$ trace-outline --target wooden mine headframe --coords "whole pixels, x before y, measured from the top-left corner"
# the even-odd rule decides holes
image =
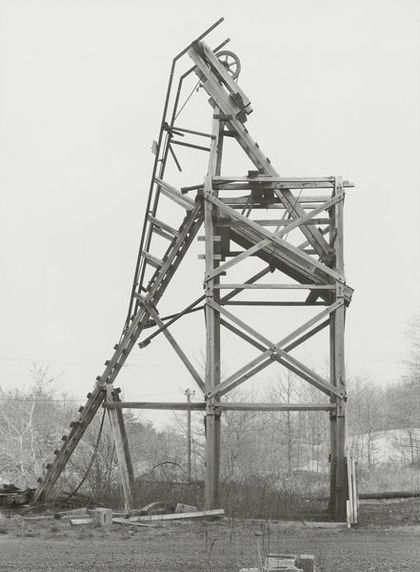
[[[122,414],[122,408],[203,410],[206,418],[206,456],[205,507],[214,509],[218,503],[221,415],[225,410],[280,411],[327,411],[330,417],[331,435],[330,459],[331,465],[330,510],[333,517],[344,521],[346,500],[345,443],[345,400],[344,334],[346,310],[353,290],[345,283],[343,253],[343,210],[345,189],[354,186],[340,177],[282,178],[243,125],[252,110],[249,100],[236,81],[241,64],[234,53],[222,49],[227,41],[212,50],[201,40],[223,21],[221,19],[173,59],[159,137],[154,147],[155,160],[128,313],[121,337],[80,413],[43,477],[35,494],[35,503],[47,499],[73,451],[100,406],[107,407],[114,435],[121,474],[126,508],[131,508],[133,474]],[[156,335],[163,333],[204,395],[202,401],[182,403],[149,403],[121,402],[113,384],[122,366],[144,330],[150,326],[157,329],[138,344],[143,348]],[[222,396],[276,361],[319,390],[327,399],[318,403],[240,403],[226,401]],[[183,310],[165,319],[158,314],[158,304],[203,223],[204,227],[205,261],[204,294]],[[236,305],[324,307],[280,340],[270,340],[231,310]],[[206,334],[206,363],[204,380],[168,329],[173,323],[200,307],[204,307]],[[177,126],[183,82],[192,74],[197,74],[201,86],[208,95],[213,115],[211,134]],[[190,187],[176,188],[164,177],[169,159],[181,170],[175,146],[209,152],[208,170],[203,183]],[[256,357],[225,378],[221,378],[221,326],[260,351]],[[328,380],[293,355],[291,351],[325,328],[329,328],[330,375]],[[256,168],[243,176],[226,176],[221,174],[224,143],[227,138],[237,142]],[[251,256],[256,257],[264,267],[244,281],[228,281],[232,271],[249,261]],[[162,200],[185,213],[181,225],[175,225],[161,215]],[[188,53],[194,65],[180,76],[175,90],[176,65]],[[168,242],[162,257],[153,252],[156,236]],[[288,300],[284,295],[290,291],[306,294],[302,301]],[[238,300],[238,295],[251,291],[260,298],[256,301]],[[208,146],[198,145],[184,140],[193,136],[209,140]],[[265,220],[253,217],[263,209],[272,217]],[[269,290],[277,296],[273,302],[263,298]],[[278,280],[263,281],[269,273],[279,276]],[[240,247],[239,251],[232,250],[232,243]]]

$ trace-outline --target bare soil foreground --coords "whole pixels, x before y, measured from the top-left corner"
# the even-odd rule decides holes
[[[0,521],[0,570],[76,572],[81,571],[106,571],[191,572],[195,571],[216,572],[238,571],[242,567],[258,565],[258,542],[265,552],[311,553],[315,555],[319,572],[361,572],[370,571],[393,572],[405,571],[420,572],[420,503],[418,499],[406,499],[401,501],[369,503],[361,507],[362,524],[351,530],[336,527],[318,528],[311,524],[278,522],[259,520],[237,520],[226,518],[210,521],[176,521],[148,528],[114,524],[109,532],[87,526],[72,527],[68,520],[25,520],[15,515]]]

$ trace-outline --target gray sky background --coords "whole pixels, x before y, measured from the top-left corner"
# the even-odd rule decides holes
[[[238,53],[243,69],[239,82],[255,108],[247,126],[282,176],[341,175],[357,184],[346,198],[346,273],[349,284],[356,290],[347,318],[347,359],[349,376],[365,375],[384,385],[398,379],[407,347],[404,332],[407,320],[420,308],[420,192],[420,2],[412,0],[322,1],[187,1],[148,3],[124,1],[0,1],[0,89],[1,281],[0,386],[21,388],[30,382],[30,364],[50,365],[51,373],[61,374],[60,387],[81,403],[118,339],[127,307],[152,164],[151,141],[157,138],[170,63],[174,55],[222,15],[226,19],[211,41],[213,46],[226,37],[233,38],[228,48]],[[169,349],[163,356],[164,341],[159,340],[140,355],[139,349],[129,358],[120,383],[129,399],[179,399],[191,382]],[[204,342],[193,321],[189,332],[184,325],[185,349],[199,362]],[[203,268],[194,260],[180,281],[196,276],[199,293]],[[230,366],[240,365],[247,356],[244,349],[235,351],[228,345]],[[210,126],[211,110],[205,103],[197,112],[203,126]],[[307,358],[315,365],[322,364],[325,352],[320,345]],[[166,303],[168,308],[179,309],[180,284]],[[193,180],[200,183],[206,170],[193,165]]]

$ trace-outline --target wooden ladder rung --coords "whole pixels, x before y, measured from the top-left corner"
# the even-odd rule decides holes
[[[153,216],[149,214],[148,219],[153,227],[153,231],[161,236],[170,240],[179,236],[179,232],[167,224]]]
[[[193,209],[194,205],[194,202],[183,195],[175,188],[170,185],[157,177],[155,177],[155,181],[160,188],[160,192],[184,208],[189,211]]]
[[[149,253],[145,251],[142,251],[142,255],[148,263],[158,269],[162,268],[163,263],[160,259]]]
[[[153,225],[153,233],[160,236],[165,239],[169,241],[172,241],[174,238],[174,236],[162,229]]]

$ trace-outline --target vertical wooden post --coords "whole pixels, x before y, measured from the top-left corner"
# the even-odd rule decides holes
[[[337,521],[344,521],[346,517],[346,502],[347,498],[345,452],[345,390],[346,386],[345,377],[344,341],[345,325],[345,306],[343,303],[334,313],[331,320],[330,329],[330,351],[332,382],[342,392],[343,396],[335,398],[337,409],[331,419],[331,480],[330,511]],[[343,277],[343,281],[336,280],[336,301],[344,301],[344,254],[343,199],[335,205],[334,221],[335,225],[334,240],[335,258],[335,267],[338,273]],[[335,183],[335,195],[344,199],[342,177],[337,177]]]
[[[330,482],[330,488],[329,511],[331,517],[335,518],[336,498],[336,477],[337,455],[337,417],[336,410],[330,412]],[[335,314],[330,315],[329,334],[330,356],[330,375],[331,383],[335,386]],[[331,397],[330,401],[336,405],[336,397]],[[330,236],[334,236],[332,232]]]
[[[121,409],[113,408],[108,408],[108,414],[113,435],[120,473],[124,499],[124,505],[125,511],[129,512],[133,507],[133,498],[132,494],[133,478],[133,469],[128,444],[123,417]],[[118,393],[113,388],[111,384],[107,385],[107,401],[119,401]]]
[[[187,412],[187,480],[190,482],[192,479],[192,448],[191,425],[191,409],[188,409]],[[195,393],[192,389],[187,389],[183,392],[186,396],[188,404],[191,402],[191,397]]]
[[[205,235],[205,273],[207,277],[217,266],[218,262],[215,258],[215,239],[214,208],[211,202],[206,199],[206,195],[214,193],[212,186],[212,177],[220,174],[223,138],[222,132],[225,126],[215,117],[219,111],[216,107],[214,113],[212,134],[213,138],[211,143],[208,170],[204,185],[204,213]],[[217,508],[219,501],[220,445],[221,414],[215,405],[215,397],[210,398],[206,397],[206,464],[205,487],[205,509]],[[217,302],[219,298],[219,291],[213,287],[218,283],[219,278],[206,281],[205,285],[206,303],[205,307],[206,329],[206,354],[205,387],[206,394],[212,391],[220,382],[220,315],[207,303],[213,300]]]
[[[329,511],[331,517],[335,519],[336,495],[336,466],[337,452],[336,429],[336,410],[330,412],[330,453],[329,457],[330,465],[330,486]],[[330,380],[331,384],[335,385],[335,314],[331,313],[329,320],[329,342],[330,364]],[[336,224],[335,207],[332,207],[329,211],[330,222],[329,229],[329,245],[334,248],[336,236]],[[331,396],[330,401],[336,405],[335,396]],[[336,265],[336,256],[334,253],[334,269]]]

